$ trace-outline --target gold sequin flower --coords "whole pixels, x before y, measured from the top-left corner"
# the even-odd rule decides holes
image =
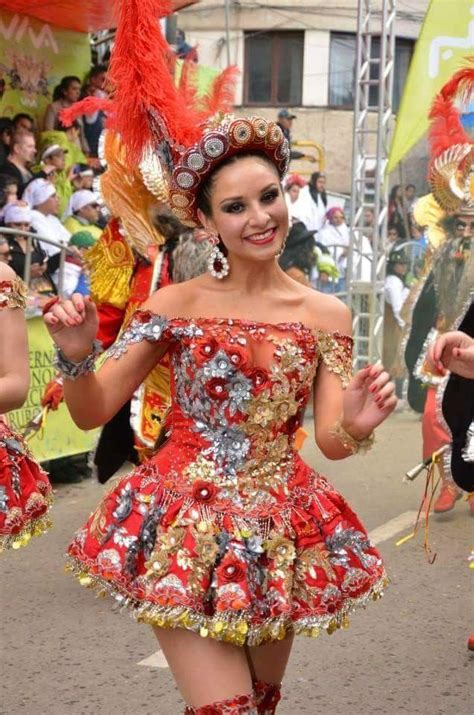
[[[273,560],[278,568],[286,566],[293,562],[296,554],[295,547],[292,541],[282,536],[276,536],[264,544],[264,547],[267,553],[268,558]]]
[[[159,535],[158,540],[161,544],[161,548],[167,551],[172,552],[176,552],[181,546],[184,539],[185,532],[183,528],[177,527],[169,527],[165,533]]]
[[[198,559],[206,566],[213,566],[219,552],[219,548],[212,534],[204,534],[200,533],[196,535],[195,550]]]

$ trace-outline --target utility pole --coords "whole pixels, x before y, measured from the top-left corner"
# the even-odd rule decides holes
[[[226,52],[227,66],[230,66],[231,62],[230,51],[230,0],[225,0],[224,4],[225,14],[225,24],[226,46]]]

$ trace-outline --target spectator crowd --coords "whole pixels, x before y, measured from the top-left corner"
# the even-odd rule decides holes
[[[92,96],[103,98],[107,96],[105,64],[92,67],[85,84],[76,76],[64,76],[54,90],[53,96],[40,125],[27,113],[19,113],[12,118],[0,116],[0,261],[8,262],[18,275],[24,277],[29,262],[28,278],[30,306],[39,308],[59,290],[59,269],[61,248],[67,248],[62,275],[62,291],[66,297],[77,291],[87,294],[89,290],[84,255],[99,237],[105,225],[100,198],[94,190],[94,179],[102,170],[98,157],[100,136],[104,126],[104,115],[102,111],[76,119],[70,127],[64,125],[61,119],[61,112],[83,97]]]

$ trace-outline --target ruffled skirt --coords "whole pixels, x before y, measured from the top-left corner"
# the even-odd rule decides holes
[[[121,606],[128,606],[139,620],[160,627],[182,627],[210,637],[240,645],[257,645],[265,641],[283,639],[288,632],[317,636],[322,629],[331,632],[348,624],[348,616],[353,609],[381,596],[387,578],[380,556],[369,540],[364,528],[341,495],[322,477],[313,471],[298,458],[298,465],[285,491],[275,494],[276,508],[258,516],[246,509],[225,508],[213,499],[212,489],[176,491],[160,473],[159,465],[153,461],[141,466],[112,486],[85,526],[78,531],[68,551],[68,568],[77,575],[81,584],[113,596]]]
[[[10,548],[16,549],[27,544],[33,536],[39,536],[51,527],[48,513],[52,500],[52,490],[47,475],[31,455],[23,439],[17,435],[0,419],[0,553]]]

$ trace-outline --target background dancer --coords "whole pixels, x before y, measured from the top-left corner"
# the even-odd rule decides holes
[[[46,474],[32,458],[24,441],[8,427],[6,413],[21,406],[26,399],[29,383],[27,334],[24,313],[27,287],[4,262],[0,262],[0,485],[0,553],[8,548],[16,549],[27,544],[32,536],[40,535],[51,526],[47,514],[51,501],[51,488]]]
[[[441,239],[435,250],[428,252],[423,273],[424,277],[414,291],[417,299],[409,298],[406,304],[414,306],[410,320],[411,326],[405,353],[409,373],[408,400],[413,408],[423,412],[423,458],[425,459],[451,441],[449,434],[438,418],[436,391],[442,379],[439,374],[430,370],[427,360],[428,348],[438,334],[451,331],[468,300],[474,281],[474,259],[472,227],[474,216],[474,200],[471,176],[473,153],[473,143],[463,124],[463,112],[470,111],[464,100],[471,89],[474,78],[474,70],[469,67],[458,72],[442,89],[434,101],[430,116],[432,120],[430,135],[432,158],[430,178],[435,205],[445,213],[437,221],[437,232],[441,231]],[[443,513],[452,510],[461,493],[452,478],[449,460],[444,459],[437,464],[441,480],[441,488],[432,508],[436,513]],[[469,499],[470,510],[474,514],[474,498]],[[420,221],[415,207],[415,218]]]

